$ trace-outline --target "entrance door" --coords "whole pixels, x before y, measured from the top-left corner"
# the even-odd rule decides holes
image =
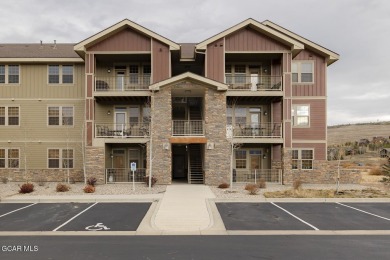
[[[115,135],[120,136],[122,136],[124,131],[126,127],[126,112],[122,112],[116,111],[115,114]]]
[[[261,151],[259,150],[251,150],[250,153],[250,169],[251,173],[256,175],[256,178],[257,180],[260,179],[259,174],[260,176],[261,162]]]
[[[116,71],[116,90],[118,91],[122,91],[124,90],[125,76],[125,71]]]
[[[260,108],[250,108],[250,122],[253,136],[258,136],[262,134],[261,121],[261,112]]]
[[[172,179],[181,180],[179,179],[186,180],[187,178],[187,156],[186,145],[173,145],[172,148]]]
[[[113,150],[113,167],[115,171],[114,181],[117,182],[122,182],[127,181],[127,177],[125,167],[126,167],[125,160],[125,150]]]

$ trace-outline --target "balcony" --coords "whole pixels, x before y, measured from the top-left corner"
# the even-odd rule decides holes
[[[252,75],[248,76],[244,75],[234,75],[236,76],[229,75],[225,75],[225,81],[228,86],[228,89],[234,91],[283,91],[282,76],[268,76]]]
[[[202,120],[173,120],[172,123],[172,136],[204,136],[204,121]]]
[[[126,76],[100,77],[96,76],[95,79],[95,92],[105,92],[112,91],[116,92],[137,91],[142,91],[149,90],[150,81],[151,77],[149,76]]]
[[[260,124],[252,124],[248,125],[238,124],[233,126],[228,124],[227,129],[227,136],[231,138],[231,137],[238,138],[282,138],[282,123],[264,123]]]
[[[150,130],[149,123],[140,123],[136,124],[95,124],[95,137],[98,138],[141,138],[150,136]]]

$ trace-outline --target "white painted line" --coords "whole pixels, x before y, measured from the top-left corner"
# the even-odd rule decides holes
[[[38,203],[34,203],[29,205],[28,205],[24,207],[17,209],[7,213],[0,216],[0,218],[10,214],[18,211],[32,206]]]
[[[380,218],[390,221],[390,219],[385,217],[380,216],[366,211],[361,210],[357,208],[355,208],[351,206],[346,205],[339,202],[337,202],[335,203],[352,209],[353,209],[364,213],[370,215]]]
[[[320,230],[316,227],[307,222],[296,216],[288,211],[272,202],[269,202],[273,205],[284,211],[290,215],[297,219],[303,223],[309,226],[315,230],[317,231]]]
[[[79,213],[64,223],[53,230],[54,232],[56,231],[70,222],[85,212],[97,204],[99,203],[97,202],[95,203],[89,207]]]

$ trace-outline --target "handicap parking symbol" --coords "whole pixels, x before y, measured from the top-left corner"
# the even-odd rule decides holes
[[[87,226],[85,229],[89,231],[98,231],[105,230],[109,230],[111,229],[106,226],[102,224],[104,223],[98,223],[95,225]]]

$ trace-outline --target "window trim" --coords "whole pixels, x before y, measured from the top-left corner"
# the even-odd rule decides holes
[[[47,75],[46,79],[47,81],[47,85],[52,86],[64,85],[71,86],[75,85],[75,65],[73,64],[47,64]],[[50,66],[59,66],[59,75],[58,73],[59,78],[59,82],[57,83],[51,83],[49,82],[50,72]],[[64,77],[63,70],[63,66],[71,66],[72,68],[72,77],[73,75],[72,83],[63,83],[63,75]],[[64,74],[67,75],[69,74]]]
[[[4,107],[5,109],[5,123],[4,125],[0,125],[0,127],[20,127],[21,117],[21,112],[20,105],[8,105],[4,104],[6,105],[0,105],[0,107]],[[18,107],[18,124],[16,125],[9,125],[9,107]]]
[[[47,159],[46,157],[47,163],[47,169],[75,169],[75,156],[74,152],[76,150],[72,147],[67,148],[61,147],[63,148],[54,147],[50,147],[48,148],[47,149]],[[49,150],[58,150],[59,152],[59,159],[58,157],[59,162],[58,163],[59,167],[50,167],[49,162]],[[72,162],[73,160],[72,167],[63,167],[63,161],[64,159],[63,154],[63,150],[72,150],[72,153],[73,157],[71,158]],[[56,158],[51,158],[54,159],[58,159]],[[69,161],[69,158],[67,158],[68,159]]]
[[[75,125],[75,109],[74,105],[59,105],[54,104],[50,105],[47,105],[47,111],[46,115],[47,121],[47,127],[72,127],[72,129]],[[49,108],[51,107],[58,107],[59,109],[59,124],[57,125],[50,125],[49,122]],[[64,125],[62,120],[63,118],[63,107],[72,107],[72,125]]]
[[[315,149],[313,148],[292,148],[292,151],[298,151],[298,159],[292,159],[292,152],[291,155],[291,160],[293,161],[297,161],[297,169],[293,169],[292,167],[290,168],[294,171],[300,170],[305,171],[313,171],[314,169],[315,153]],[[304,160],[311,160],[312,164],[312,168],[310,169],[303,169],[302,166],[302,161]],[[302,151],[305,151],[308,150],[312,151],[312,159],[302,159]]]
[[[0,147],[0,150],[4,150],[4,158],[0,158],[5,160],[4,167],[0,167],[0,169],[20,169],[20,148],[6,147]],[[18,167],[9,167],[9,159],[10,159],[8,155],[9,154],[9,150],[18,150],[18,159],[17,157],[18,163]],[[14,159],[16,159],[15,157]]]
[[[315,61],[313,60],[293,60],[291,66],[291,81],[292,85],[311,85],[315,84]],[[308,63],[312,64],[312,81],[310,82],[302,82],[302,63]],[[296,82],[293,81],[292,74],[293,76],[292,65],[295,63],[297,66],[298,81]]]
[[[14,86],[21,85],[21,65],[19,64],[0,64],[1,65],[5,67],[5,72],[4,76],[5,78],[4,83],[0,83],[0,85],[12,85]],[[9,83],[9,66],[18,66],[19,73],[18,76],[18,83]]]
[[[292,104],[291,109],[291,119],[292,127],[295,128],[310,128],[311,126],[311,108],[310,104]],[[297,105],[298,106],[307,106],[308,108],[308,124],[306,125],[298,125],[297,122],[297,118],[300,117],[296,115],[297,108],[296,110]],[[299,116],[302,117],[304,116]],[[293,112],[294,110],[294,114]]]

